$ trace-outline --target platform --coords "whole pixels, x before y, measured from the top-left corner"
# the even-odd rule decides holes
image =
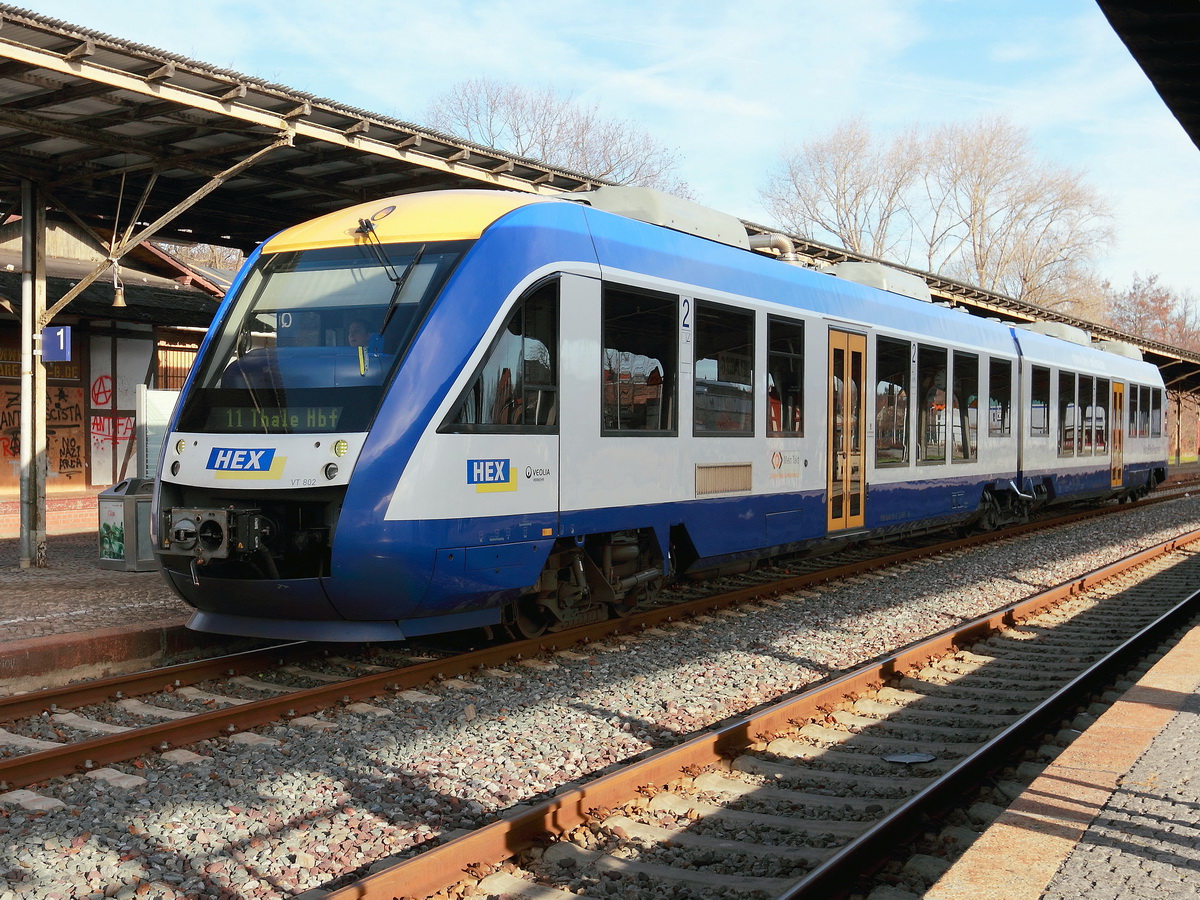
[[[1200,629],[1194,628],[1091,726],[1073,741],[982,835],[924,897],[928,900],[1129,900],[1200,897],[1200,775],[1194,761],[1200,757]]]
[[[124,572],[101,569],[96,532],[92,531],[48,537],[48,566],[20,569],[18,541],[14,538],[0,540],[0,695],[72,680],[114,673],[113,660],[153,661],[209,640],[183,628],[191,609],[172,593],[158,572]]]

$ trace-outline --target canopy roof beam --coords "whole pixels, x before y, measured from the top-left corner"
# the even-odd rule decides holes
[[[134,247],[157,234],[160,229],[234,176],[253,165],[273,150],[292,144],[291,135],[285,135],[269,145],[213,177],[202,187],[137,233],[131,235],[128,230],[123,240],[112,248],[110,258],[103,261],[43,313],[37,325],[39,330],[47,326],[56,314],[64,308],[88,287],[107,269]]]

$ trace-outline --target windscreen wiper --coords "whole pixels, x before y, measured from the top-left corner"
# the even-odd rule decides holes
[[[404,270],[398,273],[388,258],[382,244],[377,236],[374,223],[365,218],[360,220],[357,232],[365,235],[365,243],[377,260],[394,286],[387,310],[379,328],[379,334],[384,333],[397,306],[405,285],[428,245],[422,244]]]

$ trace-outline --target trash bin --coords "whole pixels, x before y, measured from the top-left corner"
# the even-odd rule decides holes
[[[158,567],[150,535],[150,526],[153,479],[132,478],[123,481],[100,493],[98,499],[98,527],[99,561],[101,568],[125,571],[151,571]]]

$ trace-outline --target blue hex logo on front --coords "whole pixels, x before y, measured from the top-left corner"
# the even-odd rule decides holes
[[[514,470],[509,459],[467,459],[466,484],[475,486],[475,490],[480,493],[489,492],[514,491],[518,489]]]
[[[210,470],[241,472],[270,472],[276,449],[246,449],[213,447],[206,466]]]

